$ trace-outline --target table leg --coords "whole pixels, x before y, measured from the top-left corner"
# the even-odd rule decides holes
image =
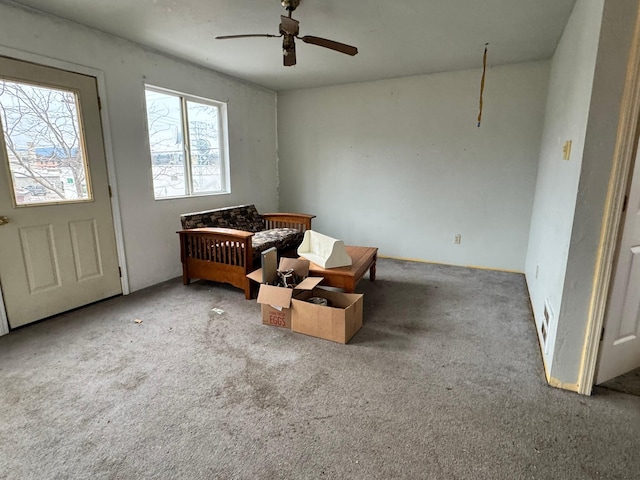
[[[346,282],[345,281],[344,289],[345,293],[354,293],[355,291],[355,286],[357,282],[356,281],[354,277]]]
[[[370,281],[375,281],[376,275],[376,266],[377,256],[378,255],[374,256],[373,262],[370,268],[369,274],[370,278]]]

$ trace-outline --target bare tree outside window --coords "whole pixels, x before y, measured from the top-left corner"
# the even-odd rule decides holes
[[[79,126],[78,99],[75,92],[44,87],[7,80],[0,80],[0,120],[4,136],[4,142],[17,205],[89,200],[90,194],[87,184],[86,162],[82,134]]]
[[[147,86],[146,94],[148,128],[155,199],[227,192],[225,173],[227,165],[221,140],[223,133],[221,118],[224,112],[223,105],[218,102],[202,100]]]

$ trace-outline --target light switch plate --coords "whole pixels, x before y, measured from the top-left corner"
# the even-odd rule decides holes
[[[563,149],[563,160],[569,160],[570,158],[572,145],[572,141],[571,140],[567,140],[564,144]]]

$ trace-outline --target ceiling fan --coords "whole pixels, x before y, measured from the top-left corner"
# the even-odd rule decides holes
[[[291,17],[292,13],[299,5],[302,0],[281,0],[281,4],[288,12],[288,16],[281,15],[281,22],[279,28],[280,35],[266,34],[248,34],[217,36],[216,39],[227,39],[251,37],[283,37],[283,62],[284,66],[292,66],[296,64],[296,59],[295,38],[309,44],[313,44],[352,56],[356,55],[358,51],[356,47],[319,37],[313,36],[298,36],[299,30],[299,22]]]

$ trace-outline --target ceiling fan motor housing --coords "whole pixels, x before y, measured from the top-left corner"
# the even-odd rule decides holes
[[[281,3],[284,8],[289,11],[294,11],[299,5],[301,0],[281,0]]]
[[[288,35],[297,36],[299,33],[299,22],[296,20],[285,16],[281,16],[281,21],[279,29],[281,35]]]

